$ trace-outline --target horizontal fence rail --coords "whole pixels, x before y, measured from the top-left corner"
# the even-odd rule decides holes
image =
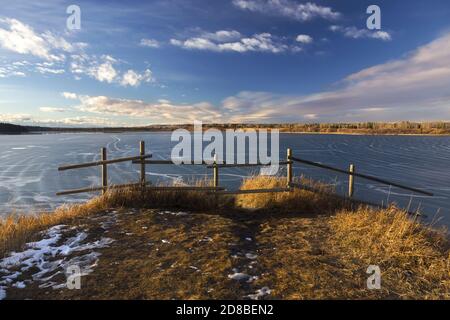
[[[142,163],[146,164],[167,165],[174,165],[175,163],[171,160],[146,160]],[[203,166],[208,164],[207,162],[203,162],[201,163],[181,163],[181,165],[201,165]],[[136,159],[131,162],[134,164],[142,164],[140,163],[142,162],[137,159]]]
[[[410,187],[406,186],[393,182],[382,179],[372,176],[358,173],[351,171],[341,169],[326,165],[307,160],[302,159],[295,157],[290,157],[293,161],[313,166],[333,171],[349,175],[350,176],[359,177],[364,179],[373,181],[392,186],[418,193],[430,196],[433,196],[434,194],[430,192]]]
[[[366,204],[379,207],[386,207],[384,206],[353,199],[354,190],[354,178],[357,177],[387,185],[396,187],[432,197],[434,195],[430,192],[411,187],[406,186],[380,178],[355,172],[355,166],[350,164],[349,170],[345,170],[327,165],[299,158],[292,155],[292,151],[289,147],[286,154],[286,161],[280,161],[276,164],[250,163],[239,164],[229,163],[219,163],[216,154],[213,161],[203,161],[200,163],[182,163],[179,165],[201,165],[206,167],[212,169],[212,186],[153,186],[150,181],[146,181],[146,165],[174,165],[175,163],[171,160],[160,160],[150,159],[153,155],[145,153],[145,142],[141,141],[139,147],[139,156],[127,157],[107,160],[107,152],[106,148],[101,148],[100,156],[102,160],[80,164],[66,165],[59,167],[58,170],[62,171],[100,166],[101,170],[101,186],[93,186],[85,188],[75,189],[62,191],[57,193],[58,196],[74,194],[100,191],[104,193],[110,189],[115,189],[132,187],[136,187],[151,191],[201,191],[221,195],[255,194],[260,193],[277,193],[290,192],[296,189],[300,189],[318,193],[325,193],[329,195],[331,193],[297,182],[293,182],[293,163],[296,162],[348,175],[349,179],[349,184],[348,195],[344,196],[335,194],[336,197],[347,199],[352,199],[355,203]],[[285,187],[249,190],[229,190],[219,186],[219,169],[250,167],[269,167],[276,165],[281,166],[286,164],[286,183]],[[108,165],[121,162],[129,162],[140,165],[140,172],[139,182],[114,185],[108,185]]]
[[[144,155],[142,156],[138,156],[121,158],[108,160],[103,160],[92,162],[80,164],[67,165],[59,167],[58,166],[58,171],[63,171],[91,167],[105,165],[131,161],[136,160],[146,159],[152,157],[152,155]],[[137,162],[141,164],[141,161]]]
[[[272,166],[277,164],[268,164],[258,163],[254,164],[250,163],[246,164],[231,164],[223,163],[221,164],[219,163],[215,165],[214,164],[210,164],[206,167],[208,168],[212,168],[215,166],[219,167],[220,168],[226,168],[245,167],[262,167],[260,166],[267,167]],[[278,165],[285,165],[289,164],[288,160],[283,162],[279,162]]]

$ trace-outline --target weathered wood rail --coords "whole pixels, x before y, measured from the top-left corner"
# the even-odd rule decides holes
[[[401,184],[365,174],[357,173],[353,164],[350,164],[349,170],[342,169],[292,156],[292,149],[287,149],[286,157],[286,161],[280,161],[277,165],[286,165],[286,187],[282,188],[273,188],[249,190],[229,190],[219,185],[220,178],[219,173],[219,169],[246,167],[252,167],[271,166],[263,163],[249,164],[219,163],[216,156],[212,164],[204,161],[201,163],[184,163],[180,165],[200,165],[212,169],[212,186],[152,186],[151,183],[146,181],[146,165],[175,165],[171,160],[156,160],[150,159],[153,155],[145,153],[145,142],[141,141],[139,147],[139,156],[121,158],[108,160],[106,148],[101,148],[101,160],[87,163],[61,166],[57,170],[62,171],[99,166],[101,167],[101,177],[102,185],[91,187],[61,191],[57,195],[66,195],[90,192],[96,192],[101,191],[104,193],[109,189],[114,189],[132,187],[140,187],[146,190],[163,191],[183,190],[194,191],[202,191],[213,192],[219,195],[264,193],[289,192],[296,188],[308,190],[308,187],[298,183],[293,182],[293,164],[296,162],[348,175],[348,193],[346,197],[352,198],[355,190],[354,183],[356,177],[372,181],[429,196],[434,195],[430,192],[407,186]],[[140,165],[140,173],[139,182],[116,185],[108,185],[108,165],[122,162],[129,162]],[[318,191],[310,189],[313,193]]]

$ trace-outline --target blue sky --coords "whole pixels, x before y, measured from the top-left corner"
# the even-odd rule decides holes
[[[331,1],[267,0],[232,0],[210,1],[188,0],[122,1],[74,1],[52,0],[41,4],[34,1],[17,1],[2,7],[0,14],[0,121],[28,124],[61,126],[114,125],[130,126],[163,123],[184,123],[196,120],[215,122],[330,122],[419,120],[450,120],[450,3],[446,0],[418,1],[375,1],[353,0]],[[367,6],[377,4],[381,10],[381,30],[370,30],[366,28]],[[81,30],[68,30],[66,8],[73,3],[81,8]]]

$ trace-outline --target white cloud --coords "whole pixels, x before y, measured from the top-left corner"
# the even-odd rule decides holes
[[[42,112],[47,112],[51,113],[58,112],[58,113],[65,112],[68,110],[63,108],[49,107],[41,107],[39,110]]]
[[[4,114],[0,113],[0,122],[12,122],[10,123],[24,122],[31,121],[32,118],[31,115],[27,114]]]
[[[36,71],[42,74],[61,74],[65,73],[65,70],[63,69],[59,69],[49,68],[41,66],[37,66],[36,69]]]
[[[147,69],[141,73],[130,69],[123,73],[117,67],[120,63],[120,61],[109,55],[103,55],[100,57],[93,55],[80,54],[71,56],[72,60],[70,65],[71,71],[76,77],[86,75],[101,82],[113,83],[117,83],[123,86],[138,86],[143,82],[155,82],[151,69]]]
[[[143,38],[145,39],[141,39],[140,44],[142,46],[153,48],[158,48],[160,47],[160,43],[157,40],[153,39],[147,39]]]
[[[233,3],[237,8],[254,12],[258,12],[270,15],[276,15],[290,18],[299,21],[308,21],[317,18],[322,18],[328,20],[334,20],[340,17],[341,13],[331,10],[333,8],[321,6],[311,2],[301,3],[291,0],[233,0]]]
[[[118,122],[110,120],[110,119],[99,117],[94,117],[81,116],[77,117],[72,117],[55,120],[51,121],[55,124],[72,125],[77,126],[81,125],[86,126],[86,125],[91,126],[91,125],[96,126],[111,126],[118,125]],[[52,120],[41,120],[41,122],[49,122]]]
[[[304,44],[309,44],[313,42],[313,38],[310,36],[305,34],[301,34],[296,37],[296,41]]]
[[[57,37],[48,31],[42,34],[38,34],[29,26],[15,19],[5,18],[0,19],[0,47],[21,54],[26,54],[38,57],[47,61],[63,61],[65,58],[64,52],[72,52],[79,45],[73,45],[71,44],[61,37]]]
[[[77,99],[78,97],[76,93],[66,92],[62,92],[61,94],[64,98],[69,99]]]
[[[314,120],[318,118],[318,115],[316,114],[306,114],[305,113],[304,118],[310,120]]]
[[[383,31],[374,31],[367,29],[358,29],[355,27],[346,27],[335,25],[334,25],[330,27],[330,31],[342,33],[345,37],[356,39],[367,38],[380,39],[378,40],[388,41],[392,40],[392,38],[389,32]]]
[[[148,82],[152,81],[152,74],[151,70],[147,69],[143,74],[140,74],[132,70],[128,70],[123,76],[122,78],[121,85],[126,86],[130,86],[134,87],[139,86],[141,82]]]
[[[123,116],[135,118],[147,118],[149,122],[170,123],[182,123],[190,122],[196,119],[206,121],[220,121],[221,113],[212,105],[205,102],[194,104],[173,104],[166,100],[155,103],[150,103],[140,100],[122,99],[112,98],[104,96],[79,96],[80,104],[77,108],[81,111],[101,114],[113,116]]]
[[[125,125],[123,122],[117,121],[104,117],[75,116],[77,117],[69,117],[56,119],[34,118],[30,118],[28,125],[48,126],[67,127],[103,127],[120,126]]]
[[[0,47],[7,50],[17,53],[30,55],[44,60],[44,62],[30,63],[23,63],[19,60],[14,63],[5,63],[5,66],[0,66],[0,78],[16,76],[24,76],[29,72],[35,72],[47,75],[51,74],[56,75],[65,73],[66,69],[65,62],[69,53],[71,58],[69,70],[74,74],[76,79],[80,79],[83,74],[102,82],[111,83],[120,83],[123,85],[137,86],[144,81],[149,83],[152,79],[151,71],[147,70],[140,74],[131,70],[122,75],[120,70],[117,69],[118,60],[109,55],[105,55],[99,56],[86,54],[84,50],[88,45],[82,42],[72,43],[60,36],[58,36],[49,31],[42,33],[37,33],[29,26],[16,19],[4,18],[0,20]],[[143,39],[143,45],[156,45],[157,43],[148,39]]]
[[[251,37],[243,37],[238,31],[218,31],[214,33],[204,33],[197,37],[189,38],[185,40],[171,39],[171,44],[185,49],[196,50],[204,50],[220,52],[224,52],[226,51],[243,53],[244,52],[265,52],[278,53],[283,52],[289,49],[289,46],[283,43],[269,33],[256,34]],[[229,41],[233,39],[236,41]]]
[[[0,66],[0,78],[15,77],[25,77],[26,75],[26,73],[22,71],[20,71],[16,66],[12,66],[10,65],[8,66]]]
[[[110,83],[114,81],[117,75],[117,72],[113,66],[113,62],[111,61],[105,61],[105,62],[96,67],[95,67],[90,70],[90,74],[96,79],[101,82],[106,82]]]
[[[233,41],[237,40],[241,38],[241,33],[235,30],[221,30],[216,32],[210,33],[212,32],[206,32],[201,35],[202,38],[205,38],[213,41],[222,42],[226,42]]]

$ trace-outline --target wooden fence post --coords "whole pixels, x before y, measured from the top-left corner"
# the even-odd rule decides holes
[[[287,151],[287,186],[288,188],[291,186],[292,180],[292,159],[291,161],[292,156],[292,152],[291,148],[288,148]]]
[[[141,158],[141,163],[140,178],[140,182],[142,186],[142,188],[145,188],[146,184],[146,170],[145,159],[143,158]],[[144,156],[145,154],[145,141],[140,141],[140,156]]]
[[[354,177],[351,173],[349,176],[349,185],[348,194],[349,198],[352,198],[354,193]],[[352,163],[351,165],[350,163],[349,172],[354,173],[355,171],[355,167]]]
[[[108,182],[107,164],[102,164],[102,168],[101,172],[102,176],[102,194],[105,194],[107,190]],[[101,157],[102,161],[106,161],[107,159],[107,149],[105,148],[101,148]]]
[[[214,187],[218,187],[219,185],[219,172],[217,154],[215,154],[214,157],[213,174],[213,185]]]

